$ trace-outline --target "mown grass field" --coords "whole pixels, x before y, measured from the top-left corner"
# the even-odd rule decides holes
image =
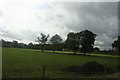
[[[53,52],[51,51],[45,51],[43,54],[40,50],[28,49],[10,48],[2,48],[2,59],[3,73],[2,71],[3,78],[42,78],[43,76],[43,66],[45,66],[45,77],[48,78],[63,78],[68,77],[66,78],[79,77],[84,77],[86,76],[76,75],[75,74],[68,72],[63,72],[62,69],[66,67],[73,66],[80,66],[84,64],[89,61],[97,61],[98,63],[105,64],[110,67],[117,71],[118,67],[118,56],[101,55],[97,54],[91,54],[92,56],[74,55],[65,55],[68,54],[72,54],[72,52],[57,51],[57,53],[64,53],[62,54],[52,54],[48,52]],[[83,54],[81,53],[76,53],[79,54]],[[102,76],[97,76],[100,77]],[[88,77],[90,77],[89,75]]]

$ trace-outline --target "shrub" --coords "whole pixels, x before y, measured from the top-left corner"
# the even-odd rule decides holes
[[[64,71],[67,71],[72,72],[78,74],[91,75],[99,74],[108,73],[112,73],[115,71],[111,70],[113,69],[106,66],[107,65],[100,64],[95,61],[90,61],[84,64],[80,67],[81,66],[73,66],[65,68]]]
[[[91,61],[89,62],[88,62],[85,64],[81,66],[81,72],[84,74],[92,74],[90,75],[94,74],[98,74],[107,73],[111,73],[115,71],[111,70],[113,69],[106,66],[107,65],[100,64],[95,61]]]

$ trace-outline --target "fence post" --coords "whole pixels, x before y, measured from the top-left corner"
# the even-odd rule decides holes
[[[45,80],[45,66],[43,66],[43,80]]]
[[[106,73],[106,65],[105,63],[104,69],[104,73]]]

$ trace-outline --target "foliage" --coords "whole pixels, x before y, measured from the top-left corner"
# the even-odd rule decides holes
[[[95,47],[94,50],[94,52],[100,52],[100,49],[97,47]]]
[[[23,43],[18,43],[18,41],[12,41],[14,42],[6,41],[2,39],[0,42],[2,43],[2,47],[8,47],[21,48],[27,48],[27,45]]]
[[[55,50],[56,45],[57,46],[59,46],[57,45],[62,43],[62,37],[61,39],[60,35],[55,34],[50,40],[51,43],[53,48],[53,54]]]
[[[81,66],[71,66],[64,69],[62,70],[70,72],[77,74],[84,75],[94,75],[108,73],[114,73],[114,70],[113,69],[108,67],[105,65],[98,63],[95,61],[89,61],[87,62]]]
[[[37,38],[40,45],[41,44],[45,44],[47,42],[49,35],[50,34],[46,35],[42,33],[39,35],[42,36]]]
[[[65,42],[65,47],[69,50],[75,51],[74,52],[75,55],[77,50],[78,52],[79,48],[79,41],[76,33],[69,33],[67,36],[67,38]]]
[[[98,63],[95,61],[90,61],[81,66],[81,70],[79,70],[83,73],[82,74],[92,75],[99,74],[107,73],[111,73],[115,72],[111,69],[113,68],[110,68],[105,65]]]
[[[80,43],[82,47],[81,50],[81,52],[83,52],[85,56],[85,53],[89,52],[88,53],[92,51],[93,49],[95,38],[97,35],[92,32],[88,30],[84,30],[86,31],[82,31],[76,34],[80,35],[78,36],[81,41],[81,43]]]
[[[49,35],[50,34],[46,35],[42,33],[41,34],[40,36],[42,36],[37,38],[38,40],[36,41],[40,44],[42,44],[42,51],[43,53],[44,46],[46,43],[48,39]]]
[[[85,56],[85,53],[90,52],[93,50],[93,49],[95,38],[97,35],[92,32],[88,30],[84,30],[86,31],[82,31],[78,33],[69,33],[67,36],[66,43],[65,41],[66,45],[66,48],[70,50],[74,51],[74,55],[76,52],[77,51],[81,48],[81,52],[83,52]]]
[[[119,54],[120,52],[120,36],[117,37],[119,38],[112,43],[112,47],[118,50]]]

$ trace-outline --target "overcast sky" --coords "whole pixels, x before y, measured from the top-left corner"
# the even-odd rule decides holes
[[[71,32],[79,32],[83,30],[87,29],[98,35],[96,36],[95,46],[99,46],[102,49],[107,49],[111,48],[111,43],[117,38],[118,34],[118,3],[116,2],[41,2],[38,0],[1,0],[0,3],[0,34],[2,34],[1,39],[10,40],[17,40],[20,42],[22,42],[27,43],[36,41],[41,32],[45,33],[46,34],[50,34],[50,36],[53,36],[55,34],[59,34],[65,40],[68,33]]]

